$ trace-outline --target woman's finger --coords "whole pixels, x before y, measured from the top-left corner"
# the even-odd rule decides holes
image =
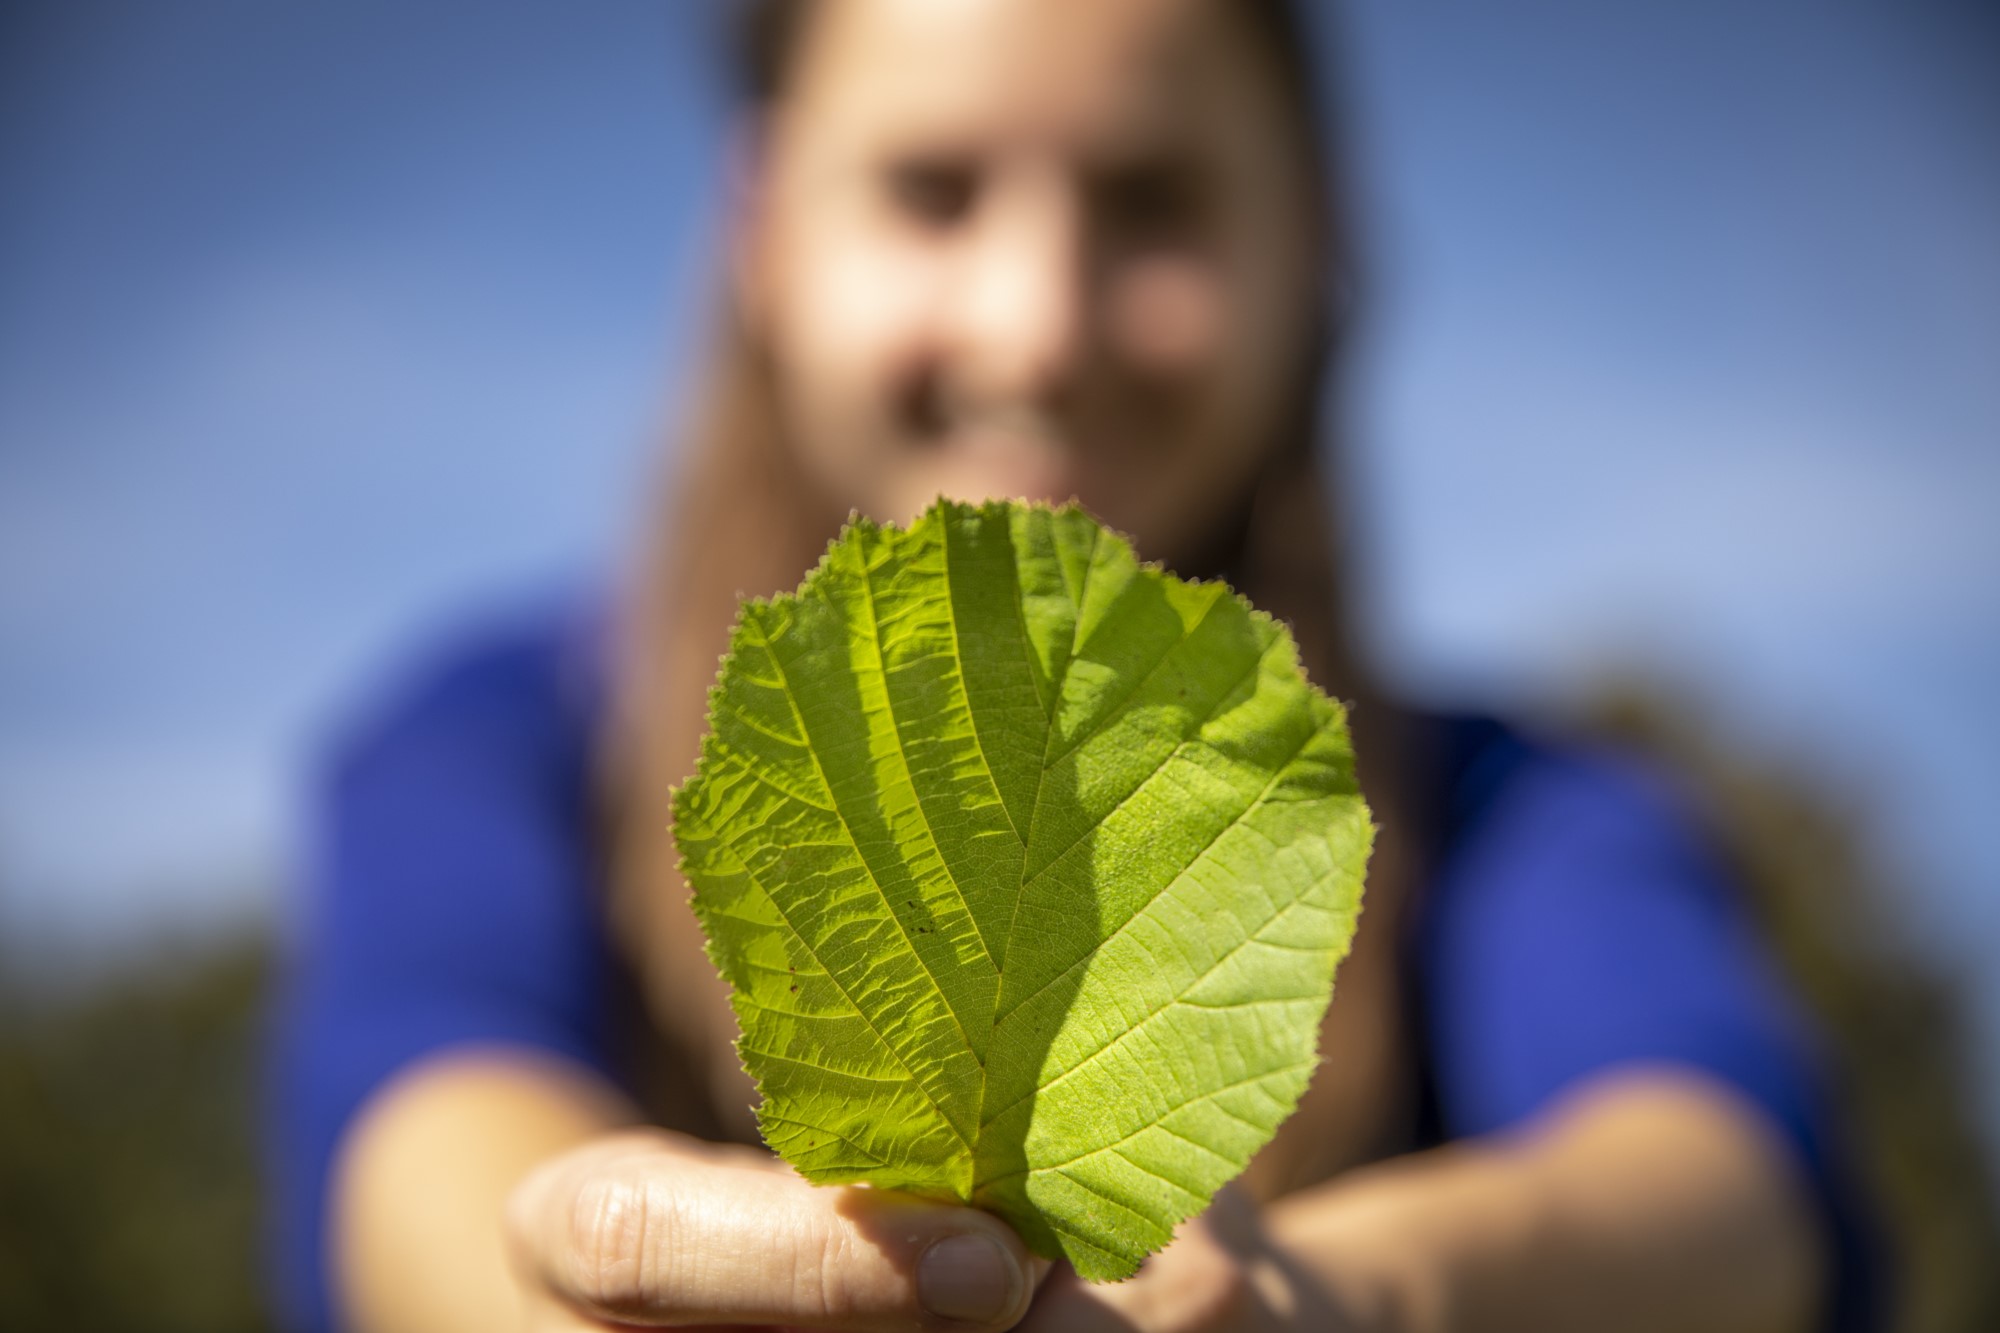
[[[1310,1314],[1271,1284],[1256,1208],[1238,1186],[1223,1189],[1205,1213],[1182,1224],[1172,1244],[1148,1258],[1136,1276],[1122,1283],[1095,1285],[1084,1283],[1065,1267],[1043,1287],[1021,1333],[1245,1333],[1275,1326],[1304,1327],[1336,1333],[1345,1323],[1308,1317],[1294,1321],[1275,1318],[1280,1311],[1303,1315]]]
[[[650,1325],[771,1324],[830,1329],[1008,1329],[1026,1312],[1033,1288],[1029,1255],[1013,1231],[986,1213],[881,1191],[815,1187],[755,1154],[688,1150],[678,1138],[636,1134],[560,1157],[523,1182],[510,1207],[509,1226],[517,1257],[529,1276],[577,1312],[590,1317]]]

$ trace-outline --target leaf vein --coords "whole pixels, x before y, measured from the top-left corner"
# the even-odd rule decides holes
[[[867,1009],[858,1002],[841,979],[820,956],[812,941],[806,936],[755,873],[745,865],[745,875],[780,915],[786,925],[883,1048],[909,1075],[911,1081],[924,1095],[942,1120],[970,1150],[974,1142],[956,1124],[945,1110],[942,1102],[877,1025]],[[741,853],[735,842],[726,840],[732,851],[741,859]]]
[[[854,851],[864,873],[870,884],[881,899],[888,916],[902,936],[909,949],[911,955],[931,984],[945,1010],[952,1015],[954,1021],[960,1027],[961,1035],[965,1037],[968,1050],[974,1049],[970,1041],[969,1035],[965,1034],[963,1021],[952,1006],[946,994],[940,981],[916,946],[914,937],[910,932],[907,926],[896,913],[887,893],[876,876],[873,867],[869,865],[866,854],[862,852],[858,839],[844,812],[839,807],[839,802],[831,781],[820,762],[817,752],[813,751],[813,760],[816,769],[819,773],[821,780],[834,804],[833,812],[839,820]],[[782,692],[793,712],[799,724],[801,733],[807,736],[809,744],[811,736],[810,729],[806,724],[803,713],[798,704],[788,677],[781,662],[769,641],[768,637],[764,636],[760,625],[758,629],[759,635],[763,640],[767,655],[784,683]],[[774,905],[786,918],[787,924],[792,926],[794,932],[798,934],[796,925],[791,921],[789,914],[785,914],[783,908],[760,881],[756,881],[759,886],[772,901]],[[863,563],[864,577],[864,586],[867,582],[867,570],[865,559]],[[826,967],[824,960],[819,959],[815,951],[815,961],[820,963],[821,967]],[[738,850],[739,859],[741,859],[741,853],[733,841],[729,844],[733,850]],[[895,731],[893,712],[891,708],[891,730]],[[885,672],[884,692],[887,696],[886,676]],[[872,589],[870,593],[872,621]],[[937,1107],[943,1115],[942,1105]],[[917,802],[921,813],[921,801]],[[854,1003],[853,998],[849,996],[849,1002]],[[911,1070],[912,1076],[915,1077],[915,1071]],[[963,893],[959,895],[963,903]],[[901,742],[898,736],[899,751]],[[882,1035],[877,1029],[878,1036]],[[953,887],[957,887],[954,880]],[[926,817],[926,823],[928,828],[928,822]],[[800,934],[802,941],[804,936]],[[811,946],[807,944],[809,951]]]
[[[1144,688],[1161,669],[1170,662],[1206,623],[1217,607],[1229,599],[1225,585],[1211,585],[1214,594],[1195,622],[1183,628],[1181,633],[1144,672],[1135,679],[1123,695],[1086,731],[1072,740],[1060,753],[1050,754],[1045,746],[1044,769],[1050,768],[1100,735],[1143,693]],[[1255,660],[1261,663],[1263,653],[1259,652]]]
[[[1154,768],[1123,797],[1092,822],[1058,853],[1043,863],[1041,867],[1023,880],[1021,887],[1023,893],[1064,859],[1095,832],[1114,814],[1124,807],[1189,745],[1197,741],[1219,714],[1223,705],[1243,682],[1261,669],[1262,661],[1261,656],[1214,700],[1195,726],[1192,733],[1171,747]],[[1286,761],[1285,768],[1297,757],[1296,753]]]
[[[1189,1107],[1212,1102],[1229,1093],[1274,1077],[1288,1076],[1312,1067],[1318,1062],[1316,1058],[1257,1072],[1227,1084],[1207,1090],[1172,1105],[1163,1115],[1144,1124],[1113,1142],[1093,1147],[1062,1161],[1017,1169],[980,1181],[980,1187],[987,1188],[999,1181],[1064,1169],[1106,1152],[1117,1149],[1150,1130],[1158,1129],[1236,1166],[1228,1157],[1169,1128],[1164,1122],[1167,1117]],[[1248,1120],[1218,1104],[1217,1109],[1260,1135],[1270,1128]]]
[[[1278,770],[1257,797],[1236,816],[1224,824],[1206,844],[1170,879],[1163,883],[1153,896],[1088,951],[1029,995],[1010,1007],[995,1019],[996,1027],[1072,972],[1109,944],[1182,881],[1193,868],[1201,863],[1220,840],[1246,820],[1265,803],[1271,792],[1317,733],[1315,728]],[[1126,803],[1109,811],[1057,858],[1049,863],[1032,878],[1037,879],[1058,863],[1079,843]],[[1162,771],[1177,753],[1195,737],[1181,743],[1134,791],[1134,795]]]
[[[979,930],[979,922],[937,835],[908,757],[897,715],[873,584],[873,568],[864,557],[861,561],[862,585],[867,598],[871,624],[881,675],[884,706],[911,797],[944,874],[972,926],[990,966],[991,952]],[[953,1006],[935,975],[931,974],[945,1007],[951,1014],[967,1047],[984,1070],[983,1051],[973,1041],[964,1019]],[[878,884],[885,907],[916,953],[915,941]],[[918,959],[929,975],[931,969],[918,953]]]
[[[1194,860],[1114,930],[1092,951],[1084,955],[1022,1002],[1008,1011],[1010,1017],[1076,968],[1086,963],[1166,897],[1207,854],[1226,832],[1244,821],[1258,808],[1264,798],[1261,794],[1259,799],[1215,836]],[[1101,1057],[1182,1001],[1178,993],[1122,1031],[1109,1042],[1088,1054],[1072,1066],[984,1121],[981,1130],[1027,1099],[1060,1083]],[[1301,905],[1305,899],[1299,898],[1278,908],[1192,980],[1182,993],[1210,977],[1239,952],[1258,940],[1262,933]],[[1283,774],[1282,768],[1265,789],[1265,795]]]
[[[952,593],[953,588],[949,532],[942,532],[940,542],[944,572],[945,594],[943,600],[950,623],[953,661],[962,694],[965,700],[968,723],[976,749],[1004,816],[1017,841],[1021,841],[1022,835],[1006,805],[995,769],[987,752],[976,719],[972,715],[971,693],[964,666],[964,658],[956,605]],[[1018,590],[1018,577],[1015,581]]]
[[[850,1138],[824,1126],[813,1124],[760,1109],[758,1116],[760,1122],[790,1125],[807,1132],[820,1133],[845,1145],[868,1158],[877,1166],[888,1165],[888,1159]]]

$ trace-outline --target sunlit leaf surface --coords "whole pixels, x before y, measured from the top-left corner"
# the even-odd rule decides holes
[[[1007,1219],[1040,1254],[1067,1257],[1087,1279],[1123,1278],[1243,1167],[1295,1106],[1317,1062],[1316,1041],[1336,965],[1353,934],[1372,825],[1358,790],[1343,711],[1303,679],[1289,633],[1218,583],[1187,583],[1138,563],[1129,545],[1078,509],[939,503],[906,531],[856,520],[795,594],[744,606],[715,690],[698,773],[675,797],[675,831],[713,958],[733,987],[744,1062],[761,1087],[761,1126],[770,1145],[812,1181],[870,1183],[979,1204]]]

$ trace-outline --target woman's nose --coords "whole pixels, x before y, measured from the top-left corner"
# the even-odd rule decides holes
[[[1090,327],[1087,216],[1074,192],[1055,180],[1030,179],[994,193],[968,239],[966,267],[952,296],[954,376],[967,396],[1012,405],[1048,407],[1063,397],[1087,353]]]

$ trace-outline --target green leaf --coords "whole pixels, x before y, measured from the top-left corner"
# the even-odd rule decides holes
[[[1358,789],[1343,710],[1304,680],[1288,631],[1219,584],[1186,582],[1139,563],[1128,544],[1076,508],[939,502],[906,531],[855,519],[795,594],[744,605],[714,691],[698,772],[674,798],[675,833],[713,959],[733,988],[742,1060],[761,1088],[760,1124],[770,1146],[813,1182],[861,1182],[984,1206],[1010,1222],[1033,1249],[1096,1281],[1128,1276],[1270,1139],[1309,1082],[1334,971],[1355,927],[1372,826]]]

